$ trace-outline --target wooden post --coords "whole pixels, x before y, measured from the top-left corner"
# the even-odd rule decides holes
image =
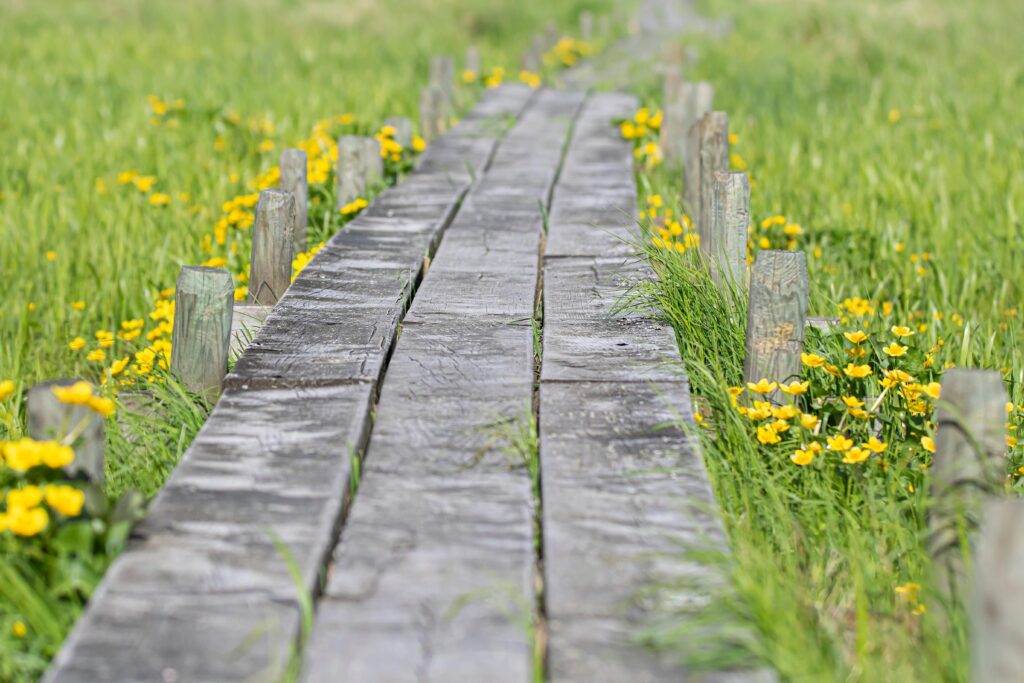
[[[476,45],[472,45],[466,48],[464,70],[471,71],[478,76],[481,74],[481,58],[479,49]]]
[[[591,42],[593,38],[594,16],[592,12],[588,11],[584,11],[579,15],[580,37],[583,42]]]
[[[540,34],[535,34],[532,39],[530,48],[523,54],[521,68],[526,71],[533,73],[540,73],[543,68],[544,39]]]
[[[710,226],[706,241],[702,235],[700,248],[707,261],[713,279],[724,294],[731,288],[746,290],[746,258],[750,205],[750,186],[746,173],[738,172],[718,171],[713,177]]]
[[[684,201],[694,225],[698,226],[700,207],[700,139],[701,133],[700,122],[711,109],[713,97],[713,89],[709,83],[703,81],[695,83],[684,83],[680,95],[684,109],[682,120],[685,141],[682,146],[684,163]]]
[[[663,119],[660,131],[660,144],[663,154],[663,162],[669,168],[676,168],[684,159],[687,130],[685,126],[686,102],[692,84],[682,82],[682,70],[680,66],[674,65],[666,68],[664,79],[663,110]]]
[[[385,119],[384,125],[389,126],[395,129],[395,133],[393,139],[405,149],[411,146],[413,134],[413,126],[412,122],[409,118],[400,116],[393,116]]]
[[[428,141],[435,139],[446,131],[448,119],[448,110],[444,91],[438,86],[432,85],[422,90],[420,101],[420,128],[422,137]]]
[[[293,255],[305,251],[307,247],[308,199],[308,186],[307,173],[308,165],[306,151],[299,149],[287,149],[282,152],[280,159],[280,189],[292,193],[295,200],[294,243]]]
[[[360,197],[366,197],[369,177],[376,171],[371,171],[371,165],[380,163],[373,158],[379,159],[379,143],[376,152],[369,142],[376,143],[375,139],[352,135],[342,135],[338,141],[338,154],[336,178],[336,208],[340,208]]]
[[[715,172],[729,170],[728,116],[722,112],[710,112],[701,120],[699,149],[700,165],[699,191],[700,195],[698,217],[696,223],[702,242],[707,239],[711,228],[711,205]]]
[[[751,273],[744,364],[744,381],[756,382],[763,378],[778,382],[788,382],[800,375],[809,288],[805,257],[802,252],[766,250],[759,253]],[[782,403],[783,394],[777,390],[765,398],[775,403]]]
[[[234,289],[231,275],[224,269],[199,266],[186,266],[181,269],[176,287],[174,324],[172,338],[171,372],[180,378],[187,390],[212,398],[220,393],[227,366],[234,298]],[[264,190],[281,194],[288,194],[281,191]],[[260,222],[258,208],[256,224]]]
[[[435,56],[431,58],[430,67],[430,85],[438,87],[442,90],[449,107],[454,100],[455,72],[455,62],[453,58],[449,56]]]
[[[365,174],[365,191],[368,193],[373,186],[383,183],[384,179],[384,160],[381,154],[381,146],[379,141],[375,138],[371,136],[363,137],[364,153],[364,157],[366,161]]]
[[[961,544],[976,529],[983,498],[999,490],[1005,477],[1002,471],[1005,449],[1005,407],[1007,396],[1000,374],[992,370],[951,369],[944,374],[942,381],[942,399],[938,404],[936,413],[935,452],[931,474],[931,496],[933,504],[928,516],[928,550],[933,562],[933,574],[937,589],[946,596],[954,596],[966,586],[965,554],[969,551]]]
[[[544,44],[546,49],[551,49],[557,44],[560,38],[560,31],[557,23],[553,20],[549,20],[545,22],[544,29]]]
[[[249,302],[265,305],[273,305],[281,298],[291,281],[294,239],[295,201],[291,193],[281,190],[268,189],[261,192],[257,204],[252,240],[249,287]]]
[[[80,380],[64,379],[40,383],[30,388],[27,397],[28,432],[31,439],[60,441],[74,431],[81,430],[80,434],[71,445],[75,454],[74,460],[63,469],[69,477],[82,476],[90,482],[100,484],[104,481],[104,419],[85,405],[67,404],[59,401],[53,392],[53,387],[68,387]]]
[[[1015,500],[990,500],[985,505],[974,560],[974,587],[970,605],[972,680],[978,683],[1018,683],[1024,670],[1024,650],[1020,646],[1021,633],[1024,628],[1024,508],[1024,501]]]

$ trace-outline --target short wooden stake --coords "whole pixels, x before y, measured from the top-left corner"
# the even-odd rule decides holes
[[[558,42],[560,38],[560,30],[557,23],[553,20],[549,20],[545,22],[544,29],[544,39],[546,48],[549,49],[553,48]]]
[[[261,191],[257,204],[253,231],[249,286],[249,302],[265,305],[273,305],[281,298],[291,281],[294,239],[295,201],[291,192],[270,189]]]
[[[287,149],[282,152],[280,159],[280,189],[290,192],[294,195],[296,213],[293,236],[294,240],[294,255],[307,250],[308,196],[308,185],[307,174],[308,164],[306,151],[299,149]]]
[[[956,369],[947,370],[942,379],[942,397],[936,410],[935,452],[931,474],[931,496],[933,505],[928,515],[928,550],[932,560],[936,588],[947,597],[956,595],[966,587],[965,554],[962,539],[970,537],[976,527],[984,498],[999,490],[1005,477],[1002,472],[1005,449],[1005,430],[1007,394],[1000,375],[996,370]]]
[[[723,293],[728,293],[731,287],[742,291],[746,290],[746,256],[750,208],[750,186],[746,173],[738,172],[718,171],[713,177],[710,226],[706,241],[702,235],[700,248],[707,261],[713,279]]]
[[[472,45],[466,48],[464,70],[469,71],[478,76],[481,74],[481,58],[479,49],[476,45]]]
[[[801,369],[801,354],[803,347],[809,288],[805,257],[802,252],[767,250],[759,252],[751,273],[744,364],[744,381],[756,382],[763,378],[778,382],[787,382],[799,377]],[[783,401],[783,394],[777,389],[766,398],[777,404]]]
[[[580,37],[583,42],[590,42],[593,40],[594,16],[592,12],[588,11],[583,11],[579,17]]]
[[[438,138],[446,131],[449,114],[448,104],[443,90],[439,86],[432,85],[423,89],[420,100],[420,128],[422,137],[428,141]]]
[[[384,125],[389,126],[395,130],[393,139],[405,149],[409,148],[412,144],[413,132],[413,123],[409,118],[400,116],[393,116],[385,119]]]
[[[974,584],[970,605],[972,680],[977,683],[1018,683],[1024,670],[1024,650],[1020,646],[1021,633],[1024,628],[1024,525],[1024,500],[998,500],[992,499],[985,504],[974,559]]]
[[[533,73],[540,73],[543,68],[544,38],[540,34],[535,34],[532,39],[530,48],[522,55],[521,68],[526,71]]]
[[[376,153],[371,144],[377,142],[372,138],[353,135],[342,135],[338,141],[338,155],[336,177],[336,208],[341,208],[360,197],[366,197],[367,193],[369,176],[372,175],[371,165],[379,163],[379,147]]]
[[[710,112],[701,120],[699,149],[700,165],[699,191],[700,195],[698,216],[695,222],[702,241],[706,239],[711,228],[711,205],[715,172],[729,170],[728,116],[722,112]]]
[[[189,391],[213,398],[221,392],[227,367],[234,298],[234,290],[231,274],[224,269],[199,266],[186,266],[181,269],[176,287],[174,324],[172,336],[171,369]],[[264,190],[281,194],[288,194],[281,191]],[[290,251],[290,234],[287,247]],[[260,221],[258,212],[256,224]]]
[[[70,386],[80,380],[65,379],[40,383],[30,388],[27,397],[28,434],[34,440],[61,441],[71,433],[81,431],[71,445],[75,453],[74,460],[63,469],[69,477],[83,477],[90,482],[99,484],[104,481],[104,419],[86,406],[62,403],[53,393],[53,388]]]
[[[687,131],[685,125],[685,115],[687,108],[686,100],[689,94],[690,84],[684,84],[682,77],[682,70],[680,66],[674,65],[666,68],[664,79],[663,110],[663,118],[660,130],[660,144],[663,154],[663,163],[670,168],[676,168],[684,159]]]
[[[365,190],[368,194],[370,189],[384,182],[384,160],[381,154],[381,143],[374,137],[368,136],[363,138],[364,150],[364,157],[366,161],[365,178]]]
[[[685,140],[682,145],[684,164],[684,201],[693,223],[697,227],[700,209],[700,146],[701,130],[700,123],[704,116],[711,111],[713,96],[713,89],[709,83],[703,81],[695,83],[683,83],[682,91],[679,95],[683,109],[681,124]]]
[[[445,98],[450,106],[454,99],[455,75],[455,60],[449,56],[433,56],[430,62],[430,85],[438,87],[443,91]]]

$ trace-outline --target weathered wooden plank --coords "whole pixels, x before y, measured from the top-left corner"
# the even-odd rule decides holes
[[[764,250],[759,253],[751,272],[744,363],[744,381],[756,382],[763,378],[778,382],[788,382],[800,374],[809,288],[805,257],[802,252]],[[781,402],[784,398],[777,389],[769,396],[770,400]]]
[[[289,191],[268,189],[261,192],[256,207],[253,231],[249,286],[249,300],[253,303],[272,306],[283,296],[291,281],[295,242],[294,236],[296,213],[294,196]]]
[[[722,112],[711,112],[702,118],[700,124],[700,138],[699,143],[700,167],[699,188],[700,196],[698,213],[693,222],[697,227],[702,242],[709,238],[711,227],[711,207],[715,174],[720,171],[728,171],[729,164],[728,117]]]
[[[226,392],[133,536],[133,540],[111,568],[45,679],[49,682],[166,680],[169,670],[180,679],[206,682],[276,680],[287,668],[289,649],[300,633],[297,589],[273,537],[283,540],[299,566],[304,590],[314,592],[344,502],[353,451],[358,453],[366,439],[373,386],[366,384],[315,389]]]
[[[963,599],[967,580],[962,543],[965,533],[970,541],[978,523],[984,499],[1002,489],[1005,476],[1005,428],[1007,395],[1000,373],[994,370],[956,369],[944,373],[942,380],[942,398],[936,411],[935,454],[931,480],[931,496],[933,504],[928,514],[928,550],[933,562],[933,573],[936,586],[948,598],[959,595]]]
[[[360,489],[334,557],[336,568],[325,590],[306,657],[304,678],[308,683],[333,680],[446,681],[456,680],[529,681],[533,644],[521,623],[533,615],[533,504],[530,477],[522,467],[515,468],[495,440],[494,421],[527,419],[533,391],[534,336],[531,326],[542,227],[539,202],[546,203],[561,157],[561,150],[583,95],[542,91],[498,149],[483,182],[471,191],[464,207],[450,227],[410,309],[384,381]],[[508,232],[521,236],[529,247],[496,249],[488,242],[502,223]],[[527,182],[513,184],[502,192],[486,181],[516,173]]]
[[[233,281],[226,269],[186,266],[181,269],[175,291],[175,309],[170,370],[180,378],[184,386],[190,391],[213,397],[220,393],[227,370],[227,365],[234,295]]]
[[[300,149],[286,149],[281,154],[279,163],[280,173],[279,188],[293,194],[295,201],[296,217],[294,223],[294,248],[293,253],[300,253],[306,251],[307,247],[308,203],[309,198],[307,172],[308,168],[307,153]]]
[[[707,262],[712,278],[720,290],[728,297],[735,291],[746,291],[747,267],[746,259],[750,208],[750,185],[745,173],[720,171],[715,174],[712,185],[710,227],[706,235],[701,236],[700,250]]]

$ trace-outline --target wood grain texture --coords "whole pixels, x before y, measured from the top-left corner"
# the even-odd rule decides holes
[[[31,439],[46,441],[61,441],[84,421],[86,425],[80,436],[72,445],[74,449],[74,460],[63,470],[71,477],[83,477],[90,482],[102,484],[104,480],[104,459],[105,439],[104,420],[87,406],[66,404],[58,400],[52,390],[56,387],[68,387],[80,380],[64,379],[35,384],[27,393],[27,411],[28,435]]]
[[[542,224],[540,217],[560,165],[562,146],[583,99],[583,94],[541,91],[496,151],[492,164],[452,223],[408,312],[382,387],[374,430],[363,469],[362,484],[334,557],[335,569],[327,585],[307,652],[304,679],[307,683],[342,680],[434,681],[479,680],[524,683],[529,680],[532,642],[519,623],[531,613],[533,601],[533,502],[529,474],[502,452],[491,425],[496,421],[526,419],[533,394],[533,334],[529,320],[533,312]],[[519,245],[497,238],[501,230],[521,239]],[[517,176],[522,182],[495,181]]]
[[[747,265],[746,261],[748,232],[750,221],[750,184],[745,173],[738,172],[718,171],[713,178],[711,207],[710,228],[706,237],[702,235],[700,249],[708,264],[712,278],[720,290],[728,296],[730,291],[746,291]]]
[[[178,377],[189,391],[214,397],[221,392],[227,367],[234,298],[233,278],[225,269],[186,266],[180,272],[175,291],[175,310],[170,371]]]
[[[273,307],[255,304],[236,302],[233,307],[229,353],[229,359],[237,361],[262,326]]]
[[[253,231],[249,283],[249,301],[261,305],[274,305],[283,296],[291,281],[295,242],[294,236],[296,216],[295,199],[290,191],[268,189],[261,191],[256,207]]]
[[[703,81],[684,84],[682,97],[684,108],[682,125],[685,132],[684,159],[684,204],[695,226],[698,226],[701,207],[700,183],[702,174],[701,169],[700,143],[701,139],[701,120],[711,111],[713,96],[713,88],[709,83]]]
[[[1022,619],[1024,612],[1024,555],[1024,502],[1017,500],[991,500],[985,504],[973,562],[974,569],[973,590],[970,600],[972,681],[994,683],[1014,683],[1020,680],[1024,665],[1024,651],[1021,647]]]
[[[765,250],[758,253],[757,259],[751,271],[744,365],[744,381],[756,382],[763,378],[779,382],[786,382],[799,377],[801,366],[800,355],[803,349],[809,286],[804,253],[800,252]],[[777,389],[768,399],[779,402],[784,398]]]
[[[300,149],[286,149],[281,154],[279,163],[280,171],[279,189],[292,193],[295,200],[294,243],[293,253],[297,254],[307,250],[308,202],[309,197],[307,173],[308,167],[307,153]]]
[[[670,168],[677,168],[685,158],[686,138],[687,130],[685,123],[689,85],[683,83],[682,68],[678,65],[670,65],[665,68],[663,87],[663,116],[660,132],[660,144],[662,151],[664,164]]]
[[[344,135],[339,137],[338,144],[338,156],[336,174],[336,207],[340,208],[360,197],[366,198],[371,172],[371,164],[375,163],[373,159],[373,148],[369,141],[373,139],[355,135]]]
[[[420,100],[420,129],[422,137],[429,142],[437,138],[447,130],[449,117],[448,100],[444,89],[437,85],[430,85],[422,90]]]
[[[706,240],[711,230],[711,207],[715,173],[729,170],[729,149],[728,116],[722,112],[712,112],[701,118],[699,147],[700,163],[699,192],[699,212],[694,223],[697,228],[702,242]]]
[[[937,586],[946,595],[964,595],[967,577],[961,545],[961,535],[965,527],[969,535],[976,529],[984,498],[1000,490],[1004,481],[1005,429],[1007,393],[998,371],[976,370],[955,368],[946,372],[942,379],[942,398],[936,411],[935,454],[931,480],[931,494],[933,505],[928,514],[928,551],[933,560]]]

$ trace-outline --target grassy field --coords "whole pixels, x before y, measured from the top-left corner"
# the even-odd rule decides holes
[[[417,117],[419,93],[427,81],[429,57],[441,53],[460,57],[471,43],[481,50],[483,71],[476,83],[463,86],[464,104],[500,66],[508,80],[519,79],[519,57],[548,20],[572,33],[580,11],[608,12],[613,0],[575,0],[555,4],[532,0],[355,0],[348,2],[288,0],[145,2],[122,0],[101,3],[0,1],[0,148],[0,269],[7,275],[0,285],[0,441],[17,441],[25,432],[24,391],[37,381],[72,376],[106,384],[104,397],[127,377],[155,392],[164,409],[150,419],[120,411],[107,426],[107,486],[95,506],[64,486],[57,466],[61,447],[4,449],[8,467],[0,467],[0,492],[19,491],[0,516],[0,681],[36,680],[123,540],[139,502],[124,492],[155,493],[205,419],[209,406],[182,391],[160,365],[169,351],[172,289],[180,266],[205,262],[227,265],[244,291],[252,209],[257,189],[273,185],[279,151],[302,143],[312,156],[310,248],[347,220],[334,211],[331,173],[333,139],[339,132],[376,133],[387,115]],[[77,398],[103,415],[111,404],[83,394]],[[136,502],[118,509],[103,507],[118,498]],[[390,168],[396,172],[410,160],[405,152]]]
[[[869,1],[761,0],[742,3],[705,2],[706,13],[727,12],[736,18],[736,31],[724,42],[700,42],[700,61],[689,77],[710,79],[716,87],[715,109],[729,112],[734,170],[748,170],[752,183],[751,257],[764,247],[802,249],[807,255],[813,315],[841,315],[837,333],[809,338],[803,381],[791,390],[792,412],[750,407],[730,394],[760,394],[741,384],[745,297],[718,295],[691,251],[663,247],[685,241],[686,227],[672,228],[682,207],[677,173],[658,166],[641,174],[652,215],[648,254],[663,277],[641,295],[654,302],[678,332],[695,391],[702,395],[701,433],[707,462],[730,529],[734,560],[728,568],[743,600],[734,615],[754,627],[753,653],[791,681],[965,681],[968,677],[967,624],[961,599],[943,600],[925,546],[933,411],[943,370],[951,366],[999,369],[1015,402],[1024,400],[1019,271],[1024,203],[1024,142],[1018,132],[1024,82],[1019,45],[1024,6],[1011,0],[971,3],[940,0]],[[1009,419],[1006,487],[1018,488],[1020,406]],[[641,87],[654,110],[662,97],[654,80]],[[883,422],[875,443],[872,416]]]

